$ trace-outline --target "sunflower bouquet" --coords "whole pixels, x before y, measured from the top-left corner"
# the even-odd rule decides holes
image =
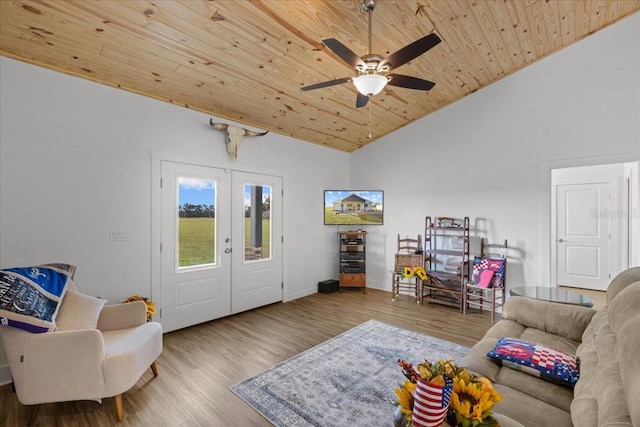
[[[491,415],[494,404],[502,400],[502,396],[493,388],[491,383],[487,378],[481,377],[465,368],[457,366],[450,360],[442,360],[432,363],[426,360],[415,368],[409,362],[399,359],[398,363],[407,380],[399,387],[395,389],[398,405],[404,419],[403,427],[409,427],[413,426],[412,420],[415,395],[418,380],[422,379],[437,384],[444,385],[447,378],[453,382],[453,389],[451,395],[448,420],[450,424],[462,427],[500,426]]]
[[[408,266],[403,268],[403,276],[404,278],[409,279],[416,277],[420,279],[421,280],[426,280],[427,278],[427,274],[423,267],[419,266]]]
[[[145,302],[146,308],[146,315],[147,321],[152,321],[152,315],[156,313],[156,307],[154,302],[147,297],[145,297],[135,294],[125,300],[121,302],[126,303],[137,301],[141,301]]]

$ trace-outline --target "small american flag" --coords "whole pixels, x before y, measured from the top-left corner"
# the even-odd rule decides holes
[[[438,427],[442,424],[446,417],[452,392],[452,380],[445,377],[446,386],[440,386],[424,380],[418,380],[416,390],[415,388],[413,415],[413,425],[416,427]]]

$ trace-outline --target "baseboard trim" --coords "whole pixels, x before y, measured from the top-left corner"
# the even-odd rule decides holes
[[[2,386],[8,384],[12,382],[12,378],[10,373],[10,369],[9,365],[4,365],[6,366],[0,366],[0,386]]]
[[[317,293],[317,288],[311,288],[313,289],[309,289],[302,291],[296,292],[292,294],[285,295],[283,299],[283,302],[287,302],[300,298],[311,295]]]

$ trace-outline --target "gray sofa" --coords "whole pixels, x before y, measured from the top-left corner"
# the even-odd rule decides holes
[[[461,364],[489,378],[505,400],[495,405],[494,412],[505,416],[504,426],[520,425],[542,427],[555,427],[568,426],[583,427],[640,426],[640,267],[634,267],[621,273],[610,282],[607,291],[607,306],[597,311],[590,308],[546,302],[522,297],[511,297],[503,308],[503,316],[470,351]],[[486,356],[501,337],[518,338],[556,348],[579,356],[580,377],[574,388],[555,384],[502,365]]]

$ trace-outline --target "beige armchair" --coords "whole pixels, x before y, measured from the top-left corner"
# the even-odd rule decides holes
[[[42,333],[34,333],[7,326],[1,326],[0,331],[18,399],[23,405],[38,405],[46,403],[81,400],[95,400],[114,397],[117,421],[123,421],[122,395],[133,386],[150,366],[154,376],[158,375],[155,362],[162,350],[162,329],[159,323],[146,321],[146,307],[143,301],[131,303],[111,305],[100,308],[97,328],[71,330]],[[32,413],[29,425],[33,424],[40,405]]]

